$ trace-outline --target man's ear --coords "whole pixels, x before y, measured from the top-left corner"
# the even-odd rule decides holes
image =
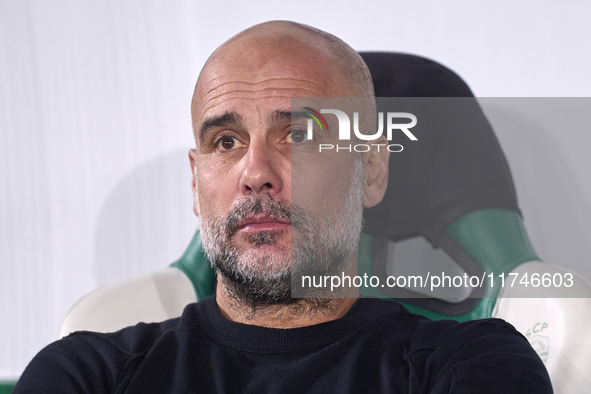
[[[191,187],[193,195],[193,210],[196,216],[199,217],[199,212],[198,205],[199,207],[197,188],[197,170],[196,165],[197,161],[196,157],[197,153],[195,149],[189,149],[189,156],[192,174]]]
[[[389,157],[390,153],[387,148],[389,142],[383,135],[372,144],[372,149],[362,154],[365,184],[364,187],[364,207],[369,208],[378,204],[383,198],[388,185],[388,173]]]

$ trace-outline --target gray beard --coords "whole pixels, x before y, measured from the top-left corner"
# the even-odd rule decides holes
[[[300,285],[302,275],[337,275],[346,270],[349,264],[349,259],[357,248],[363,224],[362,212],[363,190],[363,170],[360,158],[357,158],[350,188],[343,205],[333,218],[316,219],[312,214],[297,206],[288,204],[266,193],[258,197],[251,194],[232,209],[225,218],[202,221],[201,226],[202,243],[206,254],[228,293],[235,302],[244,307],[248,307],[252,313],[262,307],[274,305],[291,305],[303,302],[307,303],[308,310],[315,311],[328,308],[333,298],[339,296],[327,289],[311,288],[302,289]],[[253,215],[263,215],[286,221],[297,231],[292,232],[291,247],[287,246],[280,255],[263,253],[245,256],[247,250],[265,244],[276,245],[280,239],[286,235],[287,231],[262,231],[248,237],[249,247],[241,247],[235,243],[233,237],[240,222]],[[292,259],[287,265],[285,259]]]

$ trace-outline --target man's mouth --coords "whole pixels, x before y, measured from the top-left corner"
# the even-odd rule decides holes
[[[249,233],[255,233],[263,231],[277,231],[289,229],[291,225],[289,221],[271,216],[250,216],[241,221],[236,228],[236,232]]]

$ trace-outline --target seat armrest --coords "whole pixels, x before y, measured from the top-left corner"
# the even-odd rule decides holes
[[[73,332],[82,330],[102,332],[112,332],[140,322],[157,322],[180,316],[186,305],[197,301],[193,285],[187,276],[180,270],[174,267],[168,267],[162,270],[134,279],[102,287],[93,291],[82,298],[68,311],[59,328],[58,339]]]
[[[511,272],[517,274],[517,280],[521,279],[526,272],[531,280],[531,274],[538,273],[540,276],[547,273],[547,277],[562,276],[572,274],[577,287],[574,294],[568,294],[564,287],[552,286],[543,289],[542,295],[539,288],[529,288],[530,296],[536,298],[527,298],[529,289],[509,287],[507,282],[499,295],[493,315],[510,323],[527,338],[546,366],[556,393],[577,393],[588,392],[591,382],[591,337],[588,330],[591,325],[591,285],[581,276],[563,268],[540,262],[528,262],[517,267]]]

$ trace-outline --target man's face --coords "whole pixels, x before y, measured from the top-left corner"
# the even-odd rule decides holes
[[[360,159],[348,154],[320,154],[311,146],[293,144],[291,138],[291,97],[342,97],[350,94],[325,56],[305,42],[291,42],[289,51],[277,44],[280,38],[263,47],[249,40],[222,49],[204,71],[197,87],[193,115],[197,146],[190,156],[198,179],[195,191],[196,214],[201,218],[201,234],[205,250],[217,269],[227,280],[243,285],[252,303],[259,294],[261,302],[288,302],[292,255],[304,264],[346,263],[356,249],[360,230],[363,194],[363,170]]]

